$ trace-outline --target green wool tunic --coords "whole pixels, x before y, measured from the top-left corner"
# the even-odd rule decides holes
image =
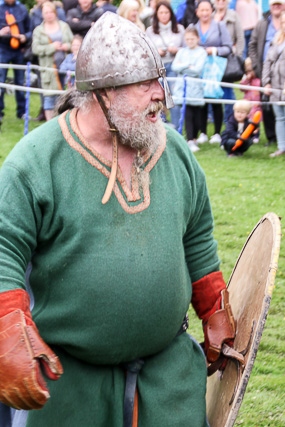
[[[27,427],[122,427],[125,372],[121,364],[139,358],[144,358],[144,365],[138,377],[139,409],[139,427],[206,427],[205,403],[206,365],[200,348],[186,333],[176,336],[191,301],[191,283],[219,268],[216,244],[212,237],[213,222],[204,175],[183,138],[171,129],[166,128],[167,140],[151,157],[145,156],[143,167],[150,177],[150,185],[139,186],[136,171],[132,170],[132,189],[128,188],[120,169],[112,196],[106,206],[101,203],[110,172],[111,163],[94,151],[82,137],[76,123],[76,111],[74,110],[46,123],[22,139],[8,156],[0,173],[0,292],[25,286],[25,274],[28,262],[32,262],[32,270],[29,280],[35,301],[32,314],[42,337],[54,350],[63,364],[64,373],[58,382],[48,381],[51,397],[43,409],[29,412]]]

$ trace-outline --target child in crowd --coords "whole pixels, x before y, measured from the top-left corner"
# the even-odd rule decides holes
[[[261,79],[257,78],[254,71],[252,67],[252,63],[251,58],[247,57],[244,63],[245,71],[245,75],[240,83],[241,85],[252,86],[252,90],[248,89],[241,89],[241,91],[245,93],[244,98],[252,102],[251,105],[252,106],[249,115],[249,119],[252,120],[255,112],[259,111],[262,113],[261,105],[260,104],[261,98],[260,91],[254,89],[254,87],[261,87]],[[259,143],[259,131],[254,135],[253,142],[255,143]]]
[[[238,100],[234,105],[233,109],[233,113],[226,124],[226,129],[221,133],[222,140],[221,144],[229,156],[239,156],[243,154],[253,143],[253,134],[247,139],[243,140],[243,144],[234,151],[232,149],[237,141],[241,136],[243,132],[247,127],[250,122],[249,118],[249,114],[251,109],[251,105],[249,101],[245,100]]]
[[[177,53],[172,65],[172,70],[178,74],[178,78],[175,83],[173,93],[173,97],[175,104],[182,105],[184,100],[184,79],[181,79],[183,75],[196,78],[200,78],[207,56],[205,49],[199,46],[199,37],[198,30],[191,24],[186,28],[184,36],[186,47],[180,49]],[[196,142],[198,133],[201,128],[201,108],[204,104],[203,95],[203,82],[187,81],[186,86],[185,99],[186,97],[185,122],[186,134],[190,150],[194,152],[200,150]]]
[[[77,55],[81,45],[83,38],[79,35],[75,35],[72,42],[71,47],[71,53],[66,56],[64,60],[61,64],[59,69],[60,71],[64,71],[66,72],[65,85],[69,88],[73,87],[75,79],[74,74],[72,76],[71,72],[75,72]]]

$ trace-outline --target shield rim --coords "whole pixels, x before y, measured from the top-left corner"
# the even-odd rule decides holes
[[[223,427],[231,427],[233,426],[239,412],[252,370],[260,343],[271,301],[278,265],[278,260],[280,251],[281,237],[281,224],[280,219],[274,212],[268,212],[260,219],[251,232],[245,242],[236,261],[228,282],[227,288],[230,290],[231,282],[240,260],[247,246],[249,241],[256,230],[264,221],[269,220],[272,226],[272,237],[273,237],[269,270],[264,290],[265,297],[264,297],[260,313],[254,334],[254,341],[249,351],[246,366],[241,376],[239,389],[233,401],[225,423]]]

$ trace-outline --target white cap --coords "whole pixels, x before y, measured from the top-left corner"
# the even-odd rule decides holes
[[[282,6],[285,2],[284,0],[269,0],[269,4],[270,6],[274,4],[282,4]]]

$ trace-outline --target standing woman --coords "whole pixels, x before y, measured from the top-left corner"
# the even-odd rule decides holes
[[[198,31],[200,38],[200,45],[205,48],[207,55],[218,55],[226,58],[232,51],[232,40],[224,22],[217,23],[213,17],[213,8],[212,3],[208,0],[200,0],[196,12],[199,20],[195,25]],[[222,104],[210,104],[212,105],[214,120],[214,135],[210,138],[210,143],[221,143],[221,138],[220,133],[223,121],[223,108]],[[197,141],[199,143],[207,142],[208,138],[206,134],[207,132],[208,104],[205,104],[202,110],[202,117],[201,134]]]
[[[177,74],[172,70],[172,63],[178,50],[184,45],[184,27],[180,24],[178,24],[174,13],[170,5],[167,1],[160,1],[157,5],[153,17],[152,26],[148,27],[145,33],[150,37],[157,48],[166,69],[166,73],[167,77],[176,77]],[[178,129],[180,116],[180,106],[175,106],[170,111],[171,121],[175,128]],[[174,83],[170,81],[170,90],[173,90]]]
[[[214,7],[215,5],[215,10],[214,19],[218,22],[224,22],[231,37],[233,43],[233,47],[232,49],[235,54],[241,57],[243,56],[245,41],[244,34],[241,22],[239,17],[236,11],[228,8],[228,0],[215,0]],[[235,99],[233,88],[227,87],[223,87],[224,94],[222,99]],[[224,121],[227,122],[229,117],[233,112],[233,104],[225,104],[224,111]],[[230,83],[234,83],[233,81]]]
[[[73,35],[68,24],[59,20],[58,21],[55,4],[49,1],[45,1],[42,8],[43,23],[36,27],[33,33],[32,49],[34,54],[38,56],[40,67],[53,68],[56,70],[40,70],[41,78],[42,88],[50,90],[61,90],[64,85],[64,75],[59,75],[58,70],[66,55],[70,50]],[[44,95],[44,109],[46,120],[50,120],[53,116],[53,110],[57,99],[57,95]]]
[[[268,52],[263,66],[262,77],[262,86],[266,89],[265,94],[270,95],[270,101],[272,102],[285,101],[285,12],[282,12],[280,19],[280,29],[276,35]],[[277,140],[278,150],[271,154],[270,157],[276,157],[285,154],[285,105],[281,105],[273,104],[273,109],[275,116],[275,128]],[[272,92],[270,88],[280,90],[277,92]]]

